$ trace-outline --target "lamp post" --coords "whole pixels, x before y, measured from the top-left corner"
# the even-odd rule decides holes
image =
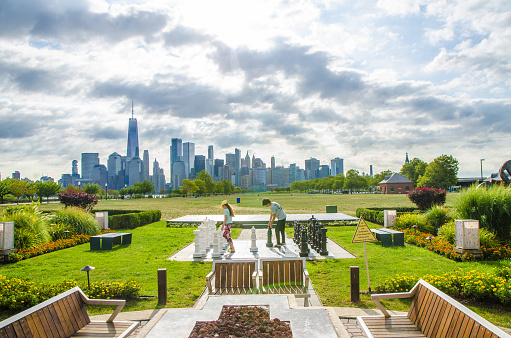
[[[486,159],[480,159],[481,173],[481,184],[483,181],[483,171],[482,162]]]
[[[88,286],[89,291],[90,289],[90,284],[89,271],[93,270],[96,268],[88,265],[86,266],[85,267],[80,269],[81,271],[85,271],[87,272]]]
[[[108,200],[108,186],[106,182],[105,184],[105,188],[106,196],[106,200]]]

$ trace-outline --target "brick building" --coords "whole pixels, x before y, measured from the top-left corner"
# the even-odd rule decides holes
[[[387,178],[379,183],[379,189],[382,194],[405,194],[412,190],[413,190],[413,182],[408,179],[403,175],[395,173],[389,177],[385,177]]]

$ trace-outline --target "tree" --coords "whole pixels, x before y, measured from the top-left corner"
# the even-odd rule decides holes
[[[335,190],[342,190],[344,186],[344,182],[345,178],[344,174],[339,174],[333,178],[335,179],[334,180],[332,189]]]
[[[26,190],[25,195],[30,201],[32,201],[37,192],[37,186],[35,182],[29,182],[28,181]]]
[[[10,193],[10,179],[6,179],[2,181],[0,181],[0,198],[2,205],[4,202],[4,196]]]
[[[426,168],[428,165],[427,163],[418,158],[414,158],[409,163],[405,163],[402,167],[400,173],[402,175],[403,175],[411,181],[413,182],[414,187],[417,187],[418,181],[420,177],[424,175]]]
[[[189,194],[189,193],[193,195],[197,192],[198,188],[195,182],[191,180],[187,179],[185,179],[182,181],[182,185],[180,188],[180,192],[185,195]]]
[[[394,173],[390,170],[386,170],[374,175],[372,179],[371,178],[370,186],[378,186],[381,181],[385,180],[385,177],[388,176],[392,175]]]
[[[85,193],[98,195],[100,193],[101,189],[100,185],[95,183],[87,183],[83,188],[83,190]]]
[[[223,192],[226,194],[230,194],[234,192],[234,188],[235,188],[232,182],[228,180],[223,180],[220,182],[223,186]]]
[[[196,175],[196,179],[199,179],[203,181],[205,185],[205,189],[204,193],[214,193],[215,189],[215,183],[208,172],[205,170],[203,170]]]
[[[197,193],[200,195],[205,194],[207,190],[206,185],[206,183],[201,179],[196,178],[194,181],[197,187]]]
[[[351,169],[346,172],[346,177],[344,181],[344,189],[350,190],[350,194],[351,193],[353,189],[360,189],[367,188],[368,184],[366,180],[361,176],[360,176],[358,171],[354,169]]]
[[[134,193],[145,194],[147,193],[148,194],[153,192],[154,190],[154,183],[151,182],[147,180],[143,180],[145,181],[134,183]]]
[[[442,189],[447,189],[455,185],[457,181],[458,165],[458,161],[451,155],[441,155],[433,160],[426,168],[424,175],[419,179],[418,183],[418,187],[430,187]]]
[[[48,181],[44,182],[38,181],[36,185],[37,189],[36,192],[39,197],[40,197],[42,203],[43,198],[46,197],[47,199],[47,203],[49,202],[48,198],[55,195],[60,192],[61,188],[61,185],[53,181]]]
[[[11,194],[16,197],[17,200],[17,204],[19,204],[19,200],[22,196],[26,194],[28,186],[28,182],[16,179],[11,179],[10,181],[10,185],[9,189]]]

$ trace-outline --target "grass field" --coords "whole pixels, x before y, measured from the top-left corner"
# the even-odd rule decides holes
[[[0,266],[0,274],[9,277],[15,277],[36,282],[54,283],[73,278],[86,288],[86,275],[79,269],[89,264],[96,268],[91,274],[91,281],[122,282],[133,280],[142,286],[142,295],[156,296],[157,292],[157,269],[166,268],[168,273],[169,297],[168,307],[191,307],[205,286],[205,277],[211,268],[211,263],[175,262],[166,259],[193,240],[192,228],[175,229],[166,227],[165,220],[130,231],[133,235],[133,244],[127,247],[119,247],[107,252],[89,251],[89,243],[72,248],[47,254],[13,264]],[[261,199],[266,196],[280,203],[287,213],[316,213],[325,212],[325,205],[337,205],[339,211],[353,216],[357,207],[385,207],[414,206],[404,195],[379,195],[365,194],[343,195],[273,194],[247,194],[245,195],[217,196],[194,198],[179,198],[100,201],[96,209],[158,209],[162,211],[162,220],[193,214],[221,214],[220,202],[226,198],[232,203],[237,214],[267,214],[269,209],[261,207]],[[361,290],[368,290],[362,244],[350,244],[355,230],[353,226],[341,227],[329,227],[327,236],[354,254],[358,258],[308,262],[307,266],[313,284],[325,306],[374,307],[369,295],[361,294],[361,302],[357,304],[350,303],[349,266],[360,266]],[[509,266],[509,261],[493,262],[457,263],[423,249],[412,246],[392,248],[384,248],[374,243],[367,243],[371,285],[373,289],[388,277],[404,273],[411,275],[440,274],[460,268],[489,272],[495,266]],[[500,308],[489,308],[485,305],[471,308],[497,325],[511,327],[511,311]],[[158,308],[156,297],[145,300],[128,302],[126,311]],[[388,307],[403,311],[408,305],[406,301],[393,301]],[[44,203],[40,209],[54,209],[61,208],[60,204]],[[448,194],[447,205],[451,205],[457,194]],[[236,198],[242,201],[237,205]],[[102,310],[92,309],[96,313]]]

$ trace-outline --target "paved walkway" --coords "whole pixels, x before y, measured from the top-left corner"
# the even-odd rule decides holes
[[[257,252],[250,252],[252,229],[243,229],[237,239],[233,239],[233,243],[236,251],[234,254],[227,252],[223,252],[221,259],[244,259],[271,258],[286,257],[290,258],[299,257],[300,249],[289,236],[286,240],[286,245],[280,248],[266,247],[267,239],[267,229],[256,229],[256,243],[258,250]],[[306,259],[310,260],[331,258],[340,259],[355,258],[355,256],[328,238],[327,243],[328,256],[323,256],[311,249],[309,255]],[[194,243],[192,243],[167,259],[169,260],[188,261],[212,261],[212,249],[208,250],[206,258],[194,258],[193,255],[195,247]],[[272,240],[275,245],[276,242],[275,233],[272,230]]]

